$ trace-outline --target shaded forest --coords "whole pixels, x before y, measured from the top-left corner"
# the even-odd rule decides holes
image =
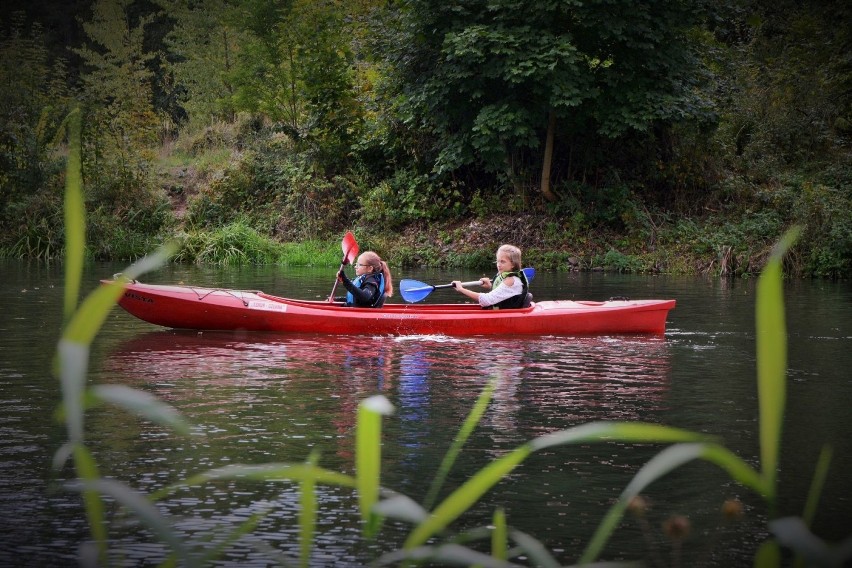
[[[0,10],[0,110],[0,255],[25,258],[61,257],[66,116],[77,107],[83,114],[83,168],[90,258],[133,260],[175,236],[184,242],[176,259],[189,262],[288,262],[276,245],[304,241],[338,242],[345,229],[396,265],[484,266],[502,241],[522,246],[526,261],[540,268],[749,275],[761,270],[772,244],[792,224],[804,229],[784,268],[792,275],[848,278],[852,272],[852,50],[849,2],[829,1],[811,5],[785,0],[642,2],[525,2],[518,0],[317,2],[302,0],[80,0],[76,2],[5,2]]]

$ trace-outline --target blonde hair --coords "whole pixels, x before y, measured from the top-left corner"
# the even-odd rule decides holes
[[[516,246],[508,244],[503,244],[498,249],[496,254],[499,255],[502,253],[507,255],[512,265],[513,271],[521,271],[521,250]]]
[[[387,297],[391,297],[393,294],[392,280],[389,268],[386,262],[381,259],[374,251],[366,251],[360,255],[358,262],[372,267],[374,273],[382,273],[384,278],[385,286],[384,293]]]

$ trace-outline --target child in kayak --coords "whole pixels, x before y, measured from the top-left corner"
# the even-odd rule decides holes
[[[521,252],[519,248],[512,245],[504,244],[497,249],[496,257],[497,275],[493,281],[486,277],[480,279],[479,285],[492,291],[485,293],[480,293],[464,288],[460,281],[452,281],[453,287],[461,293],[476,301],[485,309],[501,309],[526,307],[529,283],[521,268]]]
[[[379,308],[383,306],[386,296],[391,297],[393,292],[391,275],[388,265],[375,252],[367,251],[360,255],[355,264],[356,276],[355,280],[350,280],[341,268],[338,274],[338,279],[348,291],[344,301],[346,306]]]

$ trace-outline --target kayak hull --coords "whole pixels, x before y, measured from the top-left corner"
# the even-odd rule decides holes
[[[144,284],[134,281],[126,285],[117,303],[130,314],[149,323],[175,329],[262,331],[345,335],[352,334],[473,336],[478,335],[595,335],[618,334],[664,334],[668,313],[675,305],[675,300],[625,300],[600,302],[563,300],[534,302],[530,308],[506,310],[484,310],[473,304],[386,304],[380,309],[345,307],[339,303],[282,298],[259,291],[220,289],[175,285]]]

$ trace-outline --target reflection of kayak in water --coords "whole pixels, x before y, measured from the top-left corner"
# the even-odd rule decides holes
[[[105,369],[119,375],[148,381],[153,380],[179,381],[188,378],[196,379],[218,377],[226,380],[237,377],[242,380],[267,377],[268,369],[284,366],[288,360],[288,349],[281,337],[267,334],[247,334],[238,332],[204,332],[181,330],[161,330],[136,335],[115,347],[105,362]]]
[[[291,335],[284,337],[280,335],[257,333],[249,334],[239,331],[205,331],[178,329],[157,329],[157,330],[139,333],[123,341],[115,348],[114,355],[130,355],[149,352],[173,352],[178,351],[199,355],[212,350],[227,350],[232,352],[244,350],[269,350],[280,349],[285,339],[294,339]],[[311,335],[304,338],[315,340],[317,336]]]
[[[140,372],[155,370],[161,375],[177,377],[187,374],[191,376],[199,371],[208,370],[213,373],[242,375],[247,376],[256,375],[268,378],[272,370],[289,370],[308,369],[314,366],[325,368],[345,368],[352,356],[349,349],[342,349],[340,344],[332,337],[309,334],[246,333],[241,331],[204,331],[173,329],[161,330],[136,335],[122,342],[112,350],[107,360],[120,367],[136,366]]]
[[[557,301],[540,301],[528,308],[504,310],[484,310],[474,304],[385,304],[381,309],[344,307],[340,303],[287,299],[256,291],[202,288],[176,285],[154,285],[135,282],[126,285],[118,304],[132,315],[150,323],[177,329],[268,331],[304,333],[376,335],[440,334],[454,336],[491,335],[589,335],[612,334],[664,334],[667,314],[675,305],[675,300]]]
[[[637,419],[668,407],[672,363],[671,340],[661,335],[601,336],[577,337],[567,341],[545,337],[504,338],[500,337],[463,338],[442,336],[374,336],[341,342],[340,337],[327,335],[160,330],[130,335],[109,350],[100,367],[104,380],[131,385],[142,385],[168,400],[181,400],[183,405],[226,406],[239,400],[243,405],[280,398],[284,405],[297,404],[311,406],[325,399],[333,400],[333,411],[327,412],[339,435],[350,435],[360,400],[378,392],[385,393],[397,408],[394,420],[407,447],[429,445],[429,435],[421,436],[423,424],[433,420],[436,405],[457,405],[452,428],[459,427],[489,379],[497,379],[492,401],[483,419],[511,442],[521,442],[532,427],[536,434],[592,420]],[[531,408],[536,418],[527,417]]]

